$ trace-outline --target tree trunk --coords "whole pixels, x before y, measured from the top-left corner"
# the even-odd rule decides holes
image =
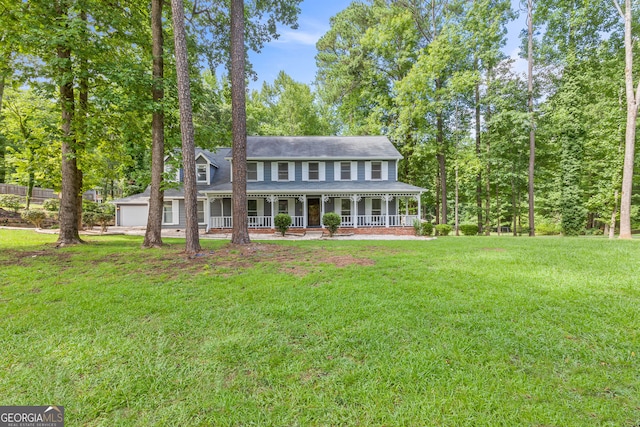
[[[455,235],[459,237],[459,182],[458,165],[456,165],[455,168]]]
[[[79,116],[77,137],[77,156],[86,150],[86,144],[88,136],[87,126],[88,112],[88,94],[89,90],[88,73],[88,61],[81,57],[79,60],[80,65],[79,88]],[[83,174],[81,165],[78,165],[77,184],[78,193],[77,195],[78,229],[82,231],[82,220],[83,206],[82,202],[83,188]],[[87,30],[87,14],[85,10],[80,11],[80,17],[83,22],[85,35]],[[89,38],[85,37],[87,44]]]
[[[64,46],[57,46],[56,51],[58,62],[58,75],[65,78],[59,87],[61,105],[62,156],[61,174],[62,174],[59,224],[60,228],[57,246],[63,246],[81,243],[78,230],[78,222],[77,195],[79,191],[78,186],[78,177],[76,141],[73,129],[73,122],[75,106],[73,83],[73,74],[70,49]],[[56,12],[61,19],[67,19],[66,12],[59,3],[56,7]]]
[[[481,145],[481,125],[480,121],[481,119],[480,96],[480,82],[476,83],[474,92],[475,98],[475,148],[476,158],[480,161]],[[478,231],[481,235],[483,231],[482,204],[482,175],[480,170],[476,176],[476,199],[477,215]],[[478,72],[478,59],[474,58],[474,69]]]
[[[497,233],[499,237],[501,234],[501,221],[500,202],[498,185],[496,183],[496,200],[497,220]]]
[[[232,130],[233,148],[232,152],[233,172],[232,192],[233,196],[233,229],[231,242],[235,244],[249,244],[247,203],[246,192],[246,103],[245,80],[244,14],[244,0],[231,0],[231,70],[232,114]]]
[[[444,139],[444,120],[442,112],[438,112],[436,117],[437,125],[437,132],[436,137],[438,149],[437,160],[438,160],[440,176],[441,208],[441,224],[447,224],[447,185],[446,180],[447,176],[446,171],[446,149]]]
[[[28,177],[28,182],[26,196],[26,210],[29,210],[31,201],[32,199],[33,190],[35,183],[35,173],[32,171],[30,171]],[[32,159],[30,162],[31,163]]]
[[[631,202],[633,178],[633,172],[635,156],[635,144],[636,124],[638,108],[638,94],[634,93],[633,70],[633,58],[632,21],[632,15],[631,0],[626,0],[624,13],[625,31],[625,80],[627,107],[627,117],[625,139],[625,147],[620,210],[620,226],[619,239],[631,239]]]
[[[148,218],[144,241],[142,246],[146,248],[161,247],[163,243],[161,235],[164,197],[164,192],[162,188],[164,167],[164,113],[162,103],[164,97],[163,82],[164,73],[163,62],[162,4],[164,0],[152,0],[152,10],[151,17],[152,37],[153,79],[152,96],[154,104],[154,109],[152,115],[152,160],[151,181]]]
[[[612,214],[608,232],[609,239],[613,239],[615,237],[616,219],[617,214],[618,196],[618,191],[616,188],[614,195],[614,204]]]
[[[183,0],[171,0],[174,29],[174,36],[180,117],[180,122],[182,142],[182,152],[184,176],[184,194],[186,221],[185,237],[186,241],[185,252],[192,255],[200,251],[199,234],[197,212],[197,197],[196,178],[194,133],[190,87],[185,25]]]
[[[535,155],[535,128],[534,115],[533,92],[533,0],[528,0],[527,5],[528,39],[528,108],[530,119],[529,148],[528,190],[528,199],[529,236],[535,236],[534,198],[534,177]]]
[[[6,149],[6,141],[3,135],[0,132],[0,183],[5,183],[6,181],[5,157]],[[0,75],[0,122],[2,118],[3,98],[4,91],[6,80],[6,76],[4,72]]]

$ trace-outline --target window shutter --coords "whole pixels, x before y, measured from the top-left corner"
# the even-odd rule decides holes
[[[295,162],[289,162],[288,165],[288,181],[295,181]]]
[[[326,181],[325,167],[325,163],[323,162],[319,162],[318,166],[319,168],[319,181]]]
[[[264,181],[264,163],[262,162],[257,162],[257,181]]]
[[[365,179],[366,181],[370,181],[371,179],[371,161],[366,161],[365,164]]]
[[[358,162],[356,161],[352,161],[351,164],[351,181],[355,181],[358,180]]]
[[[340,181],[340,178],[341,166],[339,161],[335,161],[337,162],[334,162],[334,181]]]
[[[172,200],[172,208],[173,220],[172,224],[175,225],[179,224],[180,213],[179,204],[179,200]]]
[[[388,175],[388,163],[387,161],[383,161],[382,164],[381,179],[385,181],[389,180]]]
[[[303,162],[302,165],[302,181],[308,181],[309,179],[309,162]]]

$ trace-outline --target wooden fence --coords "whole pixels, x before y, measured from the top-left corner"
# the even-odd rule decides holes
[[[41,203],[47,199],[58,198],[58,196],[53,190],[34,187],[32,193],[32,202],[37,203]],[[0,194],[14,194],[19,196],[26,197],[27,191],[27,187],[18,185],[8,184],[0,184]]]

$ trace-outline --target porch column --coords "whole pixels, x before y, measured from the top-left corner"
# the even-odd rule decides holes
[[[389,201],[390,199],[388,194],[386,194],[383,198],[385,201],[386,206],[385,210],[386,214],[385,221],[385,227],[388,228],[389,228],[390,224],[389,223]]]
[[[351,212],[352,222],[354,228],[358,228],[358,203],[361,199],[360,195],[354,194],[351,198],[352,204],[352,208]]]
[[[408,197],[406,197],[405,200],[405,205],[406,215],[408,218],[409,214],[409,202],[410,198]]]
[[[307,216],[308,212],[307,207],[307,197],[305,194],[303,197],[303,228],[306,229],[308,225],[308,220]]]
[[[277,197],[272,195],[265,198],[270,204],[271,208],[271,229],[275,230],[274,215],[275,217],[275,204],[278,199]]]
[[[325,228],[325,226],[322,221],[323,216],[324,218],[325,210],[325,203],[328,202],[329,198],[329,197],[323,194],[321,197],[321,227],[324,228]]]
[[[204,208],[205,222],[205,233],[207,233],[211,227],[210,222],[211,218],[210,211],[210,204],[211,202],[209,196],[207,195]]]
[[[418,219],[421,220],[421,194],[420,194],[416,197],[418,204]]]

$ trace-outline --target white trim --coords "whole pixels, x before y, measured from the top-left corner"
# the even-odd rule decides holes
[[[164,225],[178,225],[179,223],[179,217],[180,213],[179,208],[179,200],[175,199],[170,199],[172,200],[166,200],[163,202],[162,223]],[[164,204],[169,202],[173,203],[172,204],[172,222],[165,222],[165,219]]]

